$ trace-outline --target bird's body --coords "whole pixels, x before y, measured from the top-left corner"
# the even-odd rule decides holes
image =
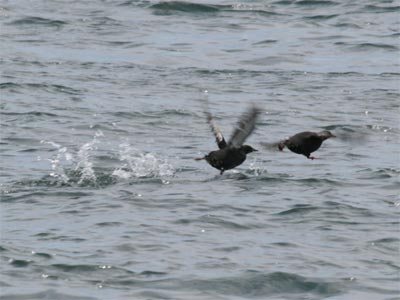
[[[283,150],[285,146],[294,153],[301,154],[305,156],[310,159],[315,159],[315,157],[310,156],[312,152],[314,152],[319,149],[323,142],[325,140],[331,137],[335,137],[330,131],[312,132],[307,131],[305,132],[301,132],[291,137],[284,140],[279,143],[279,150]]]
[[[206,110],[207,120],[216,139],[219,150],[212,151],[203,157],[195,159],[198,160],[205,159],[211,166],[221,171],[221,176],[225,170],[233,169],[243,163],[246,159],[246,155],[257,150],[248,145],[243,145],[243,143],[247,137],[251,134],[255,127],[255,122],[260,110],[253,106],[249,111],[244,114],[239,122],[238,126],[234,131],[231,138],[228,143],[227,143],[218,127],[215,123],[211,114]]]
[[[210,152],[209,154],[205,156],[205,160],[212,166],[217,169],[221,171],[221,174],[226,170],[232,169],[241,164],[246,160],[246,154],[247,154],[245,146],[242,146],[238,148],[232,147],[228,147],[218,150]],[[251,150],[254,151],[254,149]]]

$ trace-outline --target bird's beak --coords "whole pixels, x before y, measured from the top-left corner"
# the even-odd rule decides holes
[[[253,148],[253,152],[258,152],[258,150]]]
[[[331,137],[336,137],[336,135],[332,134],[331,133]]]

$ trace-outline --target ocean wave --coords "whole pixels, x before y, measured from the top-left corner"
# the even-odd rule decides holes
[[[217,12],[225,8],[231,8],[231,5],[221,5],[203,4],[190,2],[176,1],[162,2],[164,1],[151,5],[150,8],[155,10],[167,12],[170,11],[177,11],[191,13],[204,13]]]
[[[0,115],[15,116],[39,116],[54,117],[58,117],[58,115],[53,113],[44,112],[40,111],[19,112],[12,112],[2,111],[1,110]],[[8,140],[10,139],[5,138]]]
[[[295,207],[290,209],[279,212],[277,215],[286,215],[299,214],[303,215],[308,213],[319,209],[319,207],[308,205],[302,205],[298,204],[300,205],[295,205]]]
[[[247,230],[252,228],[252,226],[243,225],[235,222],[226,220],[221,217],[214,216],[210,215],[205,215],[200,217],[191,219],[187,218],[181,219],[174,221],[175,224],[179,224],[184,225],[196,223],[195,224],[211,225],[209,224],[219,227],[236,230]]]
[[[272,11],[265,9],[266,7],[263,5],[246,4],[242,3],[230,5],[214,4],[205,4],[192,2],[178,1],[171,1],[167,2],[163,1],[152,5],[149,8],[154,10],[155,13],[159,15],[167,15],[175,13],[181,13],[198,14],[226,12],[233,13],[248,13],[261,15],[268,16],[280,16],[283,14]]]
[[[332,26],[341,28],[356,29],[361,29],[362,27],[354,23],[344,22],[339,22],[333,25]]]
[[[185,290],[191,293],[200,293],[207,296],[207,299],[218,298],[223,295],[227,296],[231,295],[237,297],[256,298],[279,297],[287,299],[302,299],[304,295],[309,299],[318,299],[343,293],[345,288],[342,279],[331,281],[325,281],[320,279],[308,278],[297,274],[282,272],[278,272],[264,273],[256,271],[249,271],[237,276],[225,277],[219,277],[207,279],[200,279],[202,278],[188,280],[170,279],[162,279],[150,281],[126,280],[109,279],[103,282],[103,286],[116,287],[138,285],[144,288],[148,287],[162,291],[168,292]]]
[[[366,51],[379,50],[394,51],[398,51],[399,47],[395,45],[379,43],[354,43],[340,42],[336,42],[335,45],[339,46],[343,46],[350,50],[355,51]]]
[[[38,89],[53,93],[60,93],[76,95],[82,94],[82,91],[69,87],[62,85],[55,84],[35,83],[23,83],[7,82],[3,82],[5,83],[0,83],[0,89],[8,90],[11,91],[18,92],[22,89],[26,89],[30,90],[34,89]]]
[[[303,19],[308,20],[310,20],[319,21],[332,19],[337,17],[340,15],[334,14],[330,15],[319,15],[309,16],[303,17]]]
[[[395,179],[399,178],[400,173],[400,169],[398,168],[379,168],[377,169],[368,168],[357,171],[357,173],[361,176],[358,178],[365,179],[384,179],[395,178]]]
[[[143,111],[139,112],[135,111],[130,112],[128,111],[121,111],[113,112],[112,114],[118,117],[127,118],[142,118],[147,120],[148,119],[158,119],[167,116],[173,116],[171,117],[178,116],[176,117],[183,116],[193,116],[193,112],[187,111],[189,110],[179,109],[163,109],[165,110],[149,111]]]
[[[337,2],[332,1],[316,0],[302,0],[300,1],[293,1],[291,2],[297,5],[306,6],[313,6],[311,7],[320,6],[332,6],[340,4]]]
[[[50,19],[41,17],[37,17],[29,16],[30,17],[26,17],[15,20],[8,23],[7,22],[8,25],[27,26],[38,25],[43,26],[54,27],[58,28],[68,24],[67,22],[59,20]]]
[[[31,293],[20,293],[8,294],[2,293],[2,299],[18,300],[33,299],[53,299],[74,300],[96,300],[100,299],[95,297],[81,296],[71,294],[61,293],[51,289],[48,290],[44,290],[39,292]]]
[[[362,10],[363,12],[368,11],[366,12],[377,13],[382,13],[399,12],[400,10],[400,6],[387,6],[369,5],[365,5]]]

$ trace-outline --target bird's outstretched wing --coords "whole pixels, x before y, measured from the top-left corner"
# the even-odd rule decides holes
[[[224,138],[211,113],[207,110],[205,112],[207,118],[207,122],[209,123],[211,130],[214,135],[216,139],[216,142],[220,150],[221,149],[226,148],[227,144]]]
[[[258,116],[260,113],[260,109],[253,105],[247,112],[243,114],[238,123],[228,143],[229,146],[236,147],[240,147],[244,142],[247,137],[251,134],[255,127],[256,120]]]

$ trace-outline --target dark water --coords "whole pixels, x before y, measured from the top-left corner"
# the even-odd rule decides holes
[[[3,1],[0,5],[1,27],[1,247],[1,299],[364,299],[400,299],[399,152],[399,64],[399,1],[320,1],[316,0],[172,2],[108,0],[104,1]],[[216,148],[203,114],[204,99],[209,99],[211,109],[227,138],[239,116],[251,102],[262,108],[262,115],[255,132],[247,142],[262,151],[250,154],[243,166],[219,176],[217,170],[192,159]],[[331,129],[339,138],[327,140],[315,155],[321,159],[312,161],[291,153],[262,148],[261,143],[273,143],[298,131]]]

